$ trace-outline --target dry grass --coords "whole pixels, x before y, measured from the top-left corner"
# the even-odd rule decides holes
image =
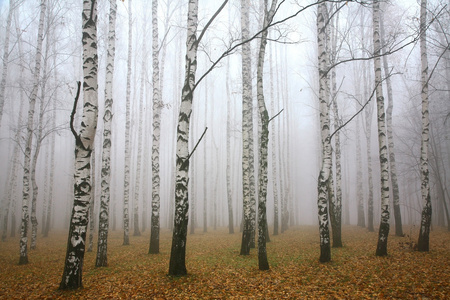
[[[142,237],[131,237],[131,246],[122,246],[122,232],[113,232],[109,239],[109,268],[94,268],[96,250],[85,255],[83,278],[84,288],[76,291],[59,291],[58,287],[62,276],[67,234],[54,232],[51,237],[38,239],[38,249],[29,252],[29,265],[18,266],[19,240],[12,239],[0,244],[0,298],[5,299],[132,299],[210,299],[257,298],[261,299],[298,298],[335,298],[339,299],[390,298],[415,299],[419,298],[450,299],[450,233],[436,228],[431,235],[431,252],[419,253],[409,248],[410,237],[389,236],[388,257],[378,257],[374,255],[378,235],[356,227],[343,227],[344,248],[332,249],[332,262],[325,264],[318,263],[318,233],[316,227],[295,227],[280,235],[271,237],[272,241],[268,245],[268,254],[271,270],[262,272],[258,270],[256,249],[252,249],[251,255],[244,257],[239,255],[241,235],[237,233],[230,236],[224,229],[204,234],[198,233],[188,236],[187,267],[189,276],[174,278],[167,276],[171,239],[170,231],[163,231],[161,237],[161,253],[157,255],[148,255],[149,231],[145,232]],[[418,232],[412,232],[415,240]]]

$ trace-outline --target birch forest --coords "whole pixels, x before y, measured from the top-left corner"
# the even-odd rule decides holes
[[[74,298],[143,299],[271,299],[450,298],[450,190],[450,84],[450,1],[446,0],[214,0],[0,0],[0,295],[0,299]]]

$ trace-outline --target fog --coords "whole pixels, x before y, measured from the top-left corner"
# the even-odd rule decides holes
[[[264,75],[266,103],[270,117],[283,110],[270,124],[268,197],[267,212],[270,232],[274,221],[274,181],[279,199],[287,199],[290,225],[317,225],[317,182],[321,161],[321,143],[319,130],[316,10],[314,6],[271,29],[269,35],[273,40],[268,43]],[[75,141],[68,125],[76,92],[76,82],[82,80],[81,37],[81,2],[49,0],[48,5],[43,55],[43,63],[47,63],[48,75],[41,72],[40,87],[46,81],[44,99],[38,96],[36,112],[43,104],[45,112],[42,120],[35,114],[35,130],[42,121],[45,132],[36,169],[38,187],[37,214],[40,226],[51,196],[53,200],[51,230],[67,230],[73,199],[74,149]],[[226,187],[227,147],[227,113],[230,117],[232,199],[235,229],[242,223],[242,87],[240,47],[232,53],[222,60],[202,81],[195,91],[191,119],[190,146],[192,150],[207,126],[207,132],[194,153],[190,163],[190,223],[194,221],[197,231],[202,232],[204,223],[203,212],[206,204],[208,230],[229,225]],[[420,56],[418,44],[414,40],[417,36],[419,5],[414,1],[393,1],[383,6],[387,40],[393,52],[387,57],[391,66],[394,104],[393,126],[402,218],[405,225],[419,225],[422,207],[420,189]],[[39,14],[39,1],[19,1],[20,5],[14,10],[9,45],[8,71],[6,77],[5,99],[0,131],[0,163],[1,227],[9,205],[9,224],[14,211],[18,230],[22,206],[24,142],[28,101],[31,92]],[[139,204],[140,228],[150,229],[152,115],[151,14],[149,2],[135,0],[133,4],[133,24],[131,106],[132,111],[130,217],[136,200]],[[160,163],[161,189],[161,226],[168,229],[173,225],[176,127],[184,70],[187,1],[160,1],[159,14],[160,60],[163,107],[162,113]],[[430,80],[431,156],[433,224],[445,226],[449,221],[444,214],[444,204],[449,202],[447,187],[450,183],[444,172],[450,170],[449,105],[450,63],[448,52],[449,14],[442,1],[434,0],[429,3],[431,15],[436,14],[440,24],[430,25],[429,64],[434,72]],[[368,167],[366,134],[370,135],[371,165],[373,170],[374,222],[376,228],[380,221],[380,171],[375,100],[371,100],[365,110],[353,119],[341,130],[343,211],[343,224],[357,225],[358,193],[357,143],[361,148],[361,163],[364,211],[367,215],[368,181]],[[114,75],[114,113],[112,134],[110,228],[122,231],[123,221],[126,77],[128,37],[128,1],[119,1],[116,31],[116,57]],[[349,3],[340,10],[338,62],[371,55],[371,9],[354,3]],[[240,38],[240,1],[231,1],[206,32],[199,48],[197,78],[201,78],[217,58]],[[339,112],[342,122],[350,120],[366,101],[362,72],[367,71],[368,96],[373,90],[373,60],[351,60],[336,66]],[[95,204],[94,217],[98,218],[100,187],[107,36],[109,2],[98,1],[99,119],[95,144]],[[256,61],[259,39],[251,41],[254,105],[255,179],[258,174],[257,152]],[[217,1],[200,1],[199,29],[203,28],[217,8]],[[275,20],[284,20],[308,1],[288,1],[281,4]],[[0,1],[0,44],[3,51],[9,2]],[[250,35],[257,33],[261,19],[259,1],[252,1]],[[143,112],[142,172],[137,174],[139,110]],[[140,199],[134,199],[135,181],[141,175]],[[366,128],[366,110],[371,106],[373,110],[371,128]],[[74,124],[79,127],[82,111],[82,99],[80,99]],[[144,87],[144,106],[139,106],[139,95],[142,82],[147,82]],[[272,151],[276,157],[277,178],[273,176]],[[447,41],[447,54],[443,55],[441,41]],[[18,162],[14,161],[15,145],[19,145]],[[54,148],[54,167],[49,163]],[[16,175],[12,174],[14,163],[18,164]],[[141,63],[144,56],[148,57],[146,67]],[[141,81],[141,70],[144,66],[145,78]],[[15,138],[19,128],[20,139]]]

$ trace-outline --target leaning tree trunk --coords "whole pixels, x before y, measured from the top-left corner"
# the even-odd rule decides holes
[[[251,152],[249,141],[251,135],[253,134],[252,125],[249,120],[251,117],[252,112],[251,108],[252,98],[251,67],[251,48],[249,43],[242,44],[242,90],[243,88],[242,97],[242,168],[243,192],[243,227],[242,240],[240,254],[243,255],[250,255],[251,227],[251,207],[250,178],[251,178],[250,171],[250,150]],[[242,40],[244,41],[248,39],[249,35],[249,0],[241,0],[241,22]]]
[[[107,266],[107,248],[109,225],[109,206],[111,193],[110,192],[111,164],[111,141],[112,129],[113,107],[113,91],[114,73],[115,51],[115,42],[116,18],[117,4],[116,0],[110,0],[109,26],[107,56],[105,87],[105,109],[103,119],[104,123],[103,134],[103,140],[101,178],[101,191],[99,217],[98,238],[96,262],[96,267],[100,267]]]
[[[82,16],[83,24],[83,75],[84,79],[83,86],[83,99],[84,101],[80,132],[77,134],[73,126],[73,120],[76,108],[77,100],[75,102],[71,117],[71,129],[76,139],[75,150],[74,199],[68,239],[64,270],[61,282],[59,288],[63,290],[82,288],[82,271],[84,258],[86,238],[86,233],[88,222],[88,213],[91,190],[90,171],[91,173],[90,159],[94,143],[98,114],[98,86],[97,73],[98,67],[97,44],[97,2],[94,0],[84,0]],[[78,100],[79,93],[75,99]]]
[[[421,190],[423,206],[421,218],[421,223],[418,242],[418,251],[429,251],[429,238],[431,222],[432,210],[430,195],[429,173],[428,158],[429,132],[429,127],[428,92],[428,70],[426,26],[427,18],[427,0],[421,0],[420,23],[421,34],[420,39],[421,65],[421,80],[422,88],[421,92],[422,104],[422,128],[421,151],[420,163],[421,179]]]
[[[24,155],[23,193],[22,206],[22,213],[20,245],[20,255],[19,264],[27,264],[28,262],[27,248],[28,238],[29,213],[28,204],[30,200],[30,177],[31,157],[33,134],[33,122],[39,82],[42,56],[42,45],[44,37],[43,35],[44,31],[44,23],[46,7],[46,0],[41,0],[41,7],[39,23],[37,45],[35,59],[35,65],[33,77],[33,86],[29,101],[29,106],[27,124],[27,131]]]
[[[269,270],[269,265],[267,257],[266,242],[267,220],[266,208],[267,196],[267,192],[268,172],[267,168],[268,164],[269,118],[267,109],[265,104],[263,83],[264,61],[267,42],[268,30],[264,30],[262,33],[258,58],[257,73],[257,93],[258,107],[261,118],[261,131],[259,151],[259,185],[258,208],[258,264],[260,270]],[[273,0],[269,12],[267,9],[268,1],[264,0],[265,12],[264,21],[262,27],[266,28],[273,18],[277,1]]]
[[[377,120],[380,164],[381,176],[381,217],[376,254],[378,256],[383,256],[387,255],[387,244],[390,226],[389,221],[390,212],[389,209],[389,166],[387,145],[386,132],[386,127],[383,90],[382,88],[381,67],[381,54],[380,29],[380,7],[379,0],[375,0],[373,4],[373,34],[374,60],[375,82],[377,105]]]
[[[395,232],[396,236],[403,236],[401,211],[400,207],[400,203],[399,188],[397,177],[397,171],[394,148],[394,142],[392,121],[393,105],[393,97],[392,86],[387,55],[383,55],[383,64],[384,72],[386,80],[386,84],[388,100],[388,106],[386,112],[386,119],[387,131],[389,158],[390,177],[392,189],[393,204],[395,227]],[[380,22],[380,33],[381,41],[382,45],[385,45],[384,36],[384,19],[381,15]],[[385,49],[382,50],[385,52]]]
[[[189,0],[188,7],[187,30],[186,52],[185,77],[182,93],[181,104],[178,119],[177,133],[176,162],[176,177],[175,200],[175,216],[172,243],[169,267],[169,275],[180,276],[187,274],[185,262],[188,216],[189,204],[188,200],[189,148],[189,129],[190,117],[192,109],[193,94],[193,90],[195,82],[195,75],[197,67],[197,53],[198,43],[196,34],[198,23],[198,0]]]
[[[161,123],[161,112],[163,105],[160,92],[160,85],[159,54],[158,31],[158,0],[152,0],[152,45],[153,85],[153,132],[152,155],[152,203],[151,226],[151,233],[149,249],[149,253],[158,254],[159,252],[160,219],[160,158],[159,153],[160,149]]]
[[[319,104],[322,150],[322,164],[318,180],[318,214],[319,224],[320,246],[320,262],[327,262],[331,260],[330,238],[328,212],[328,198],[329,190],[328,190],[332,164],[332,154],[329,127],[330,122],[329,117],[329,110],[327,90],[327,77],[328,55],[325,48],[326,38],[326,22],[325,18],[327,14],[327,7],[325,2],[318,4],[317,19],[318,41],[319,80]]]
[[[131,159],[130,146],[131,124],[131,111],[130,102],[131,87],[132,43],[132,1],[128,0],[128,43],[127,66],[127,75],[126,98],[125,142],[125,148],[124,179],[123,215],[124,231],[123,241],[123,245],[129,245],[129,225],[130,221],[129,216],[129,209],[130,187],[130,171]]]

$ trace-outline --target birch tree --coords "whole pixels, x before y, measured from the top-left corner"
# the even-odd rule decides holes
[[[325,45],[326,41],[326,27],[327,5],[325,2],[318,3],[317,16],[318,46],[319,80],[319,104],[320,120],[322,151],[322,159],[321,168],[318,179],[318,214],[319,224],[320,246],[320,256],[319,260],[322,262],[327,262],[331,260],[330,238],[328,212],[329,181],[331,173],[332,161],[332,156],[330,132],[329,110],[327,90],[327,78],[328,56]]]
[[[418,250],[425,252],[429,251],[429,238],[431,222],[432,210],[430,195],[429,172],[428,158],[429,133],[429,119],[428,80],[429,82],[428,73],[427,40],[427,33],[426,29],[427,17],[427,0],[421,0],[420,17],[420,42],[421,64],[421,78],[422,122],[421,145],[420,167],[421,181],[421,191],[423,207],[422,209],[420,229],[418,243]]]
[[[189,0],[188,5],[187,28],[187,32],[185,64],[185,77],[182,90],[180,110],[179,112],[177,129],[176,162],[175,209],[174,225],[169,266],[169,275],[176,276],[182,276],[187,274],[185,262],[187,232],[189,212],[188,192],[189,176],[189,130],[190,118],[192,110],[193,94],[196,84],[195,76],[197,68],[197,53],[198,45],[209,26],[215,18],[225,6],[229,0],[225,0],[203,29],[197,39],[198,15],[198,0]]]
[[[335,159],[336,183],[334,196],[330,204],[330,218],[332,230],[333,243],[333,247],[342,247],[341,227],[342,221],[342,189],[341,187],[342,183],[341,150],[341,138],[339,128],[343,125],[339,113],[338,103],[337,101],[338,93],[336,79],[336,68],[333,68],[330,73],[331,93],[331,97],[334,120],[334,127],[336,131],[334,136],[335,142]],[[330,51],[332,64],[337,61],[337,44],[339,20],[339,9],[335,14],[331,21],[331,47]]]
[[[249,43],[244,43],[242,47],[241,62],[242,60],[242,148],[242,168],[243,202],[243,227],[242,240],[240,254],[243,255],[249,255],[252,229],[251,224],[251,203],[250,182],[251,178],[250,161],[250,153],[251,149],[249,143],[250,137],[253,133],[252,125],[249,119],[252,113],[252,93],[251,70],[251,48]],[[249,29],[250,25],[249,18],[249,0],[241,0],[241,26],[242,40],[244,41],[249,38]]]
[[[185,263],[186,241],[188,218],[188,210],[189,206],[188,197],[189,151],[188,147],[189,143],[189,125],[192,108],[193,94],[193,90],[195,82],[195,75],[197,67],[197,54],[198,42],[197,38],[198,14],[198,0],[189,0],[188,5],[187,30],[185,70],[185,76],[183,88],[177,128],[176,159],[176,176],[175,199],[175,214],[173,234],[169,268],[169,275],[173,275],[178,276],[187,274]]]
[[[41,147],[44,137],[44,124],[45,110],[46,104],[45,102],[47,85],[48,75],[48,63],[49,41],[48,36],[46,39],[45,54],[43,58],[43,74],[40,87],[41,93],[40,98],[38,119],[38,123],[37,127],[35,148],[31,165],[31,175],[30,177],[32,186],[31,209],[31,242],[30,249],[32,250],[36,249],[38,224],[37,219],[37,213],[36,211],[37,207],[38,187],[36,179],[36,169]]]
[[[6,21],[5,36],[3,48],[2,67],[2,71],[0,85],[0,129],[1,125],[3,113],[3,109],[5,100],[6,78],[8,73],[9,57],[9,45],[12,17],[16,4],[14,0],[9,0],[9,6],[8,13]]]
[[[393,130],[392,121],[392,116],[394,103],[390,73],[388,59],[388,55],[383,55],[383,66],[385,77],[388,100],[388,103],[386,111],[386,115],[387,135],[388,141],[389,161],[390,179],[392,190],[393,204],[395,227],[395,232],[396,236],[403,236],[402,223],[402,219],[401,215],[400,204],[399,187],[397,177],[397,166],[395,157],[394,144]],[[384,27],[384,18],[382,13],[380,20],[380,36],[381,44],[386,47]],[[387,49],[383,48],[383,52]]]
[[[269,264],[267,258],[266,242],[267,220],[266,209],[268,173],[267,167],[268,165],[269,120],[268,112],[265,104],[264,95],[263,78],[265,54],[267,42],[268,30],[262,31],[262,33],[258,57],[257,72],[257,93],[258,107],[261,119],[261,131],[259,151],[259,186],[258,209],[258,264],[260,270],[269,270]],[[275,11],[277,1],[273,0],[269,11],[267,10],[268,0],[264,1],[265,12],[263,24],[263,28],[266,28],[268,24],[272,21]]]
[[[155,254],[159,253],[160,216],[160,158],[159,153],[160,149],[161,123],[161,111],[163,107],[160,90],[160,75],[159,64],[158,19],[158,0],[152,0],[152,56],[153,74],[152,78],[153,82],[153,132],[152,155],[152,203],[151,226],[151,235],[150,240],[149,253]]]
[[[20,253],[19,264],[28,264],[28,259],[27,247],[28,241],[29,209],[28,207],[30,200],[30,180],[31,158],[33,134],[33,126],[36,102],[38,90],[42,56],[42,47],[44,36],[44,24],[46,8],[46,0],[41,0],[40,7],[40,12],[38,32],[37,43],[35,58],[35,64],[33,76],[33,85],[29,101],[27,124],[27,130],[24,155],[23,193],[22,204],[22,216],[20,236]]]
[[[103,119],[103,138],[101,178],[101,190],[99,218],[98,236],[97,253],[95,266],[98,267],[107,266],[107,247],[109,224],[109,206],[111,193],[110,192],[111,168],[111,142],[113,110],[113,90],[114,74],[115,52],[115,42],[116,20],[117,4],[116,0],[110,0],[108,41],[106,70],[105,87],[105,109]]]
[[[132,47],[132,1],[128,0],[128,39],[127,62],[127,75],[126,98],[125,142],[124,183],[123,211],[124,234],[123,239],[123,245],[130,245],[129,238],[129,208],[130,186],[130,173],[131,155],[130,151],[131,137],[131,109],[130,105],[131,103],[130,97],[131,93],[131,81]]]
[[[82,37],[83,51],[83,114],[79,133],[76,132],[73,126],[73,121],[79,94],[77,95],[71,117],[71,129],[76,141],[75,148],[74,201],[70,224],[64,270],[59,288],[63,290],[82,288],[82,271],[84,258],[86,238],[86,233],[88,222],[88,213],[91,190],[90,171],[90,158],[94,143],[98,114],[98,96],[97,92],[98,86],[97,73],[98,67],[97,44],[97,2],[94,0],[84,0],[82,15],[83,33]],[[78,83],[78,92],[80,87],[80,83]]]
[[[379,153],[381,176],[381,218],[378,237],[378,241],[376,251],[376,256],[383,256],[387,255],[387,244],[390,226],[389,221],[390,214],[389,207],[389,165],[386,132],[386,119],[384,105],[384,100],[381,73],[381,49],[382,47],[380,37],[380,5],[379,0],[375,0],[373,3],[373,33],[374,65],[377,112],[377,123],[378,135]]]
[[[143,131],[145,124],[144,120],[145,102],[144,92],[145,86],[145,76],[147,69],[147,58],[146,41],[146,37],[143,40],[142,56],[141,67],[141,77],[140,86],[139,101],[138,124],[138,133],[137,138],[138,142],[137,151],[137,158],[135,175],[134,204],[133,218],[134,220],[134,229],[133,236],[140,236],[141,234],[139,227],[139,204],[141,185],[141,169],[142,165],[143,139]],[[147,34],[147,28],[145,23],[144,25],[144,38]]]

